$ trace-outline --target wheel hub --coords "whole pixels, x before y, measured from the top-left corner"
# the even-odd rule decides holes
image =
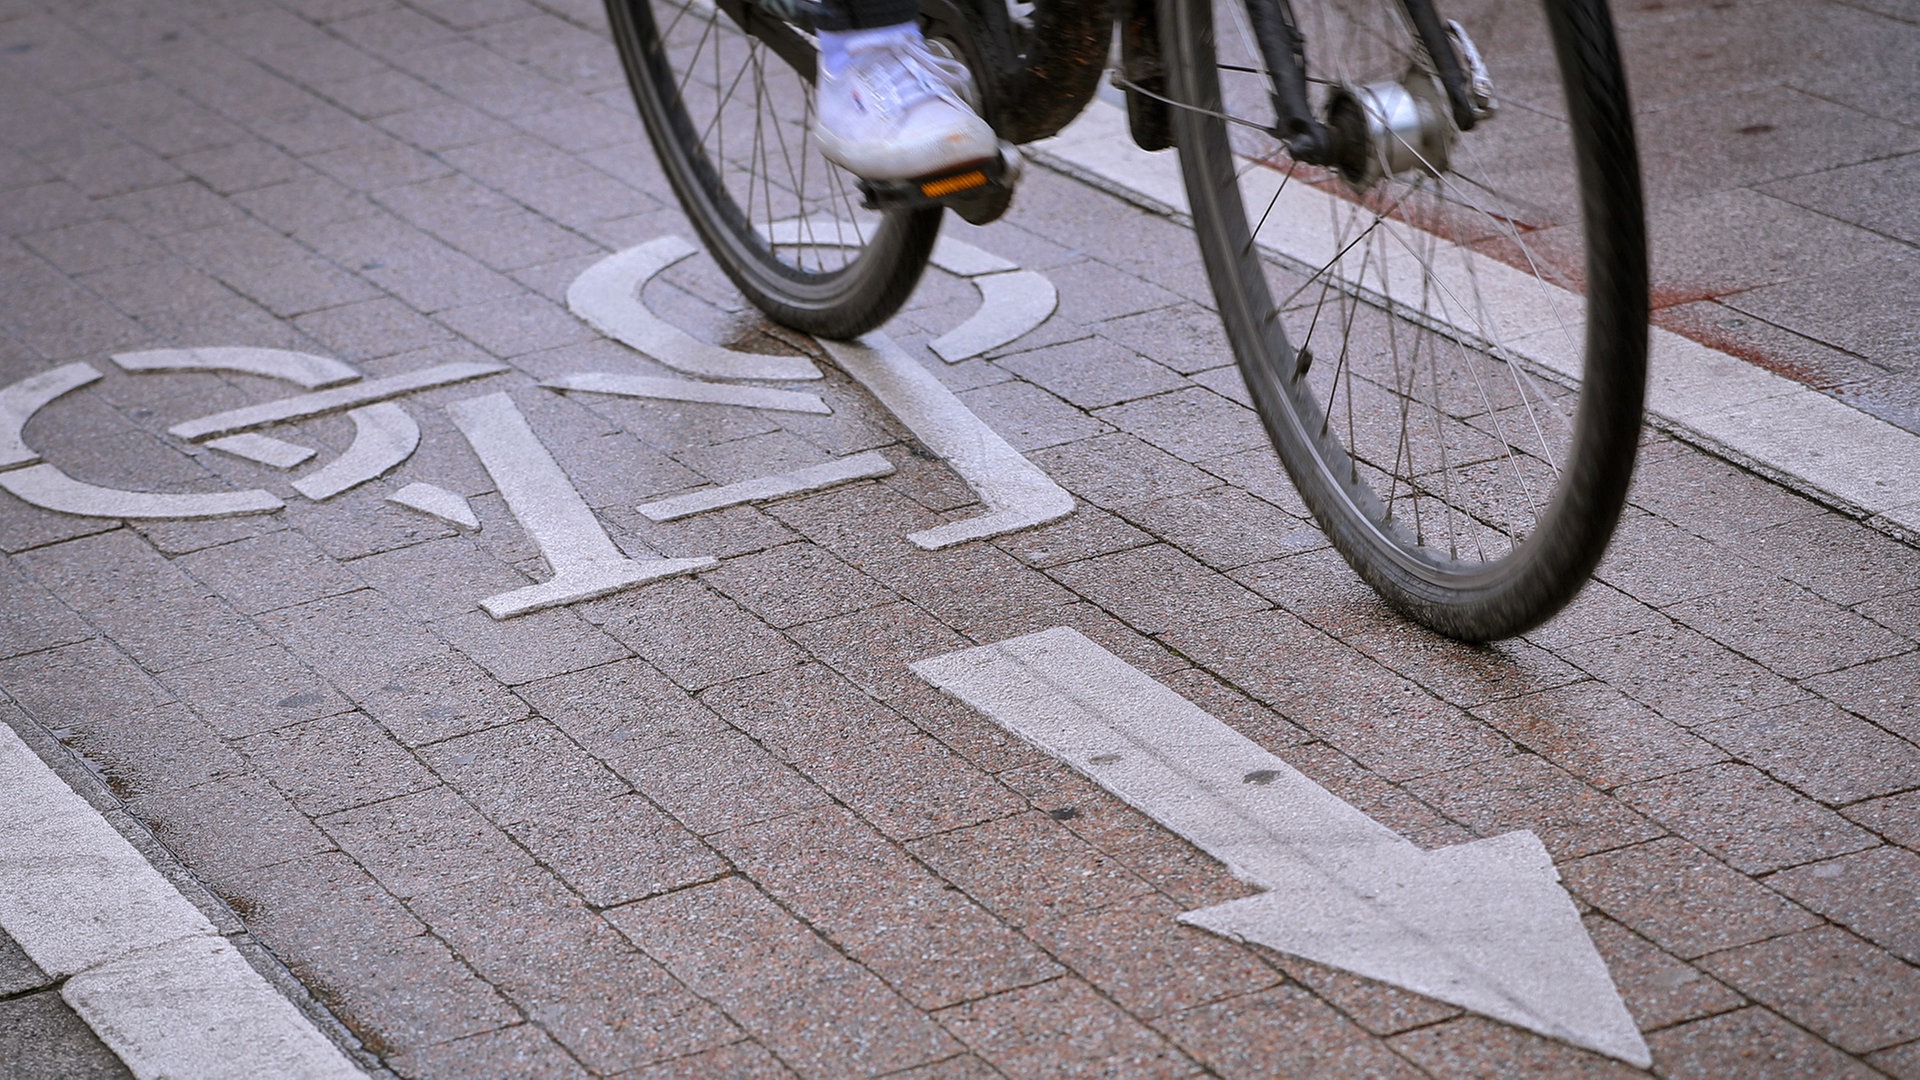
[[[1451,146],[1457,135],[1444,94],[1432,76],[1415,69],[1399,80],[1362,85],[1342,84],[1329,97],[1327,126],[1333,145],[1332,158],[1345,181],[1364,192],[1383,178],[1418,171],[1437,176],[1447,168]]]

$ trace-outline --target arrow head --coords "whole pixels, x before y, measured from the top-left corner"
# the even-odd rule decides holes
[[[1373,978],[1640,1066],[1649,1067],[1652,1058],[1542,845],[1531,832],[1515,833],[1379,862],[1364,877],[1304,875],[1276,884],[1272,892],[1187,913],[1179,919],[1219,934]]]

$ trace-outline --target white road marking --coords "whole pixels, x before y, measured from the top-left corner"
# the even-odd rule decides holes
[[[1017,264],[944,233],[936,243],[929,262],[937,268],[957,276],[970,278],[1019,270]]]
[[[954,363],[980,355],[1012,342],[1043,324],[1057,308],[1057,292],[1049,279],[1039,273],[1018,269],[1000,273],[986,274],[969,278],[983,297],[981,307],[966,321],[928,344],[934,353],[950,363]]]
[[[112,358],[121,369],[132,372],[177,371],[208,371],[246,373],[288,381],[307,389],[323,389],[359,380],[363,373],[341,361],[312,354],[287,350],[245,347],[204,347],[183,349],[165,349],[116,354]]]
[[[406,461],[417,448],[420,437],[419,427],[403,407],[394,402],[388,401],[352,410],[347,414],[355,426],[355,440],[345,452],[308,476],[295,481],[292,487],[313,501],[322,501],[382,475]]]
[[[586,372],[567,375],[541,383],[551,389],[589,392],[628,397],[730,405],[770,410],[828,414],[832,411],[819,396],[807,393],[702,381],[600,372]]]
[[[61,396],[101,378],[100,373],[88,364],[75,362],[18,381],[0,390],[0,470],[31,464],[40,460],[39,454],[26,446],[23,436],[25,426],[37,411]]]
[[[647,582],[711,567],[718,561],[709,557],[670,559],[630,559],[620,552],[506,393],[494,393],[448,405],[452,418],[498,486],[512,513],[538,547],[555,574],[549,581],[485,598],[479,606],[498,619],[592,599]]]
[[[387,497],[387,501],[427,514],[469,532],[479,531],[480,524],[466,499],[453,492],[433,484],[417,482],[405,486]]]
[[[976,493],[989,512],[908,535],[908,539],[924,549],[935,550],[971,540],[991,537],[1056,520],[1073,512],[1074,498],[988,427],[926,369],[882,333],[874,332],[853,341],[819,341],[842,369],[859,382],[912,431],[918,441],[945,461]]]
[[[297,445],[275,438],[253,433],[245,433],[211,440],[204,445],[219,451],[282,470],[292,469],[313,457],[316,451],[311,448]]]
[[[82,516],[129,519],[170,519],[227,517],[275,511],[284,507],[283,501],[264,490],[254,489],[232,492],[189,494],[150,493],[100,487],[78,481],[52,465],[40,464],[0,474],[0,485],[17,497],[43,509]]]
[[[11,729],[0,727],[0,854],[0,926],[48,976],[65,979],[61,995],[138,1077],[246,1078],[276,1075],[331,1080],[364,1074],[239,956],[230,943],[93,809],[39,760]]]
[[[668,521],[720,508],[829,488],[852,481],[889,475],[895,469],[881,453],[869,451],[823,464],[698,491],[640,505],[636,510],[653,521]]]
[[[194,441],[272,424],[309,418],[349,408],[381,402],[419,390],[455,384],[509,370],[504,364],[462,362],[439,365],[434,367],[228,411],[175,425],[168,431],[176,437]]]
[[[1652,328],[1648,420],[1660,428],[1891,533],[1920,539],[1920,437],[1841,403],[1813,389],[1663,329]],[[1190,217],[1176,156],[1139,151],[1127,134],[1124,110],[1098,100],[1061,134],[1030,148],[1039,159],[1099,186],[1177,217]],[[1566,377],[1578,377],[1576,342],[1583,329],[1577,321],[1563,330],[1550,316],[1554,305],[1573,313],[1584,309],[1581,298],[1551,286],[1543,303],[1542,284],[1499,261],[1469,252],[1495,325],[1513,336],[1503,342],[1518,359]],[[1328,249],[1319,234],[1330,227],[1329,196],[1306,185],[1291,185],[1256,239],[1270,253],[1297,260]],[[1459,248],[1443,239],[1437,241],[1449,273],[1466,273]],[[1249,171],[1248,184],[1267,185],[1261,199],[1270,198],[1278,177],[1259,169]],[[1387,266],[1397,287],[1415,288],[1420,276],[1396,271]],[[1376,263],[1361,290],[1380,294]]]
[[[701,341],[653,314],[640,295],[647,281],[698,250],[680,237],[669,236],[610,255],[584,272],[569,287],[567,298],[571,311],[596,329],[661,363],[687,373],[709,378],[772,381],[795,381],[821,378],[818,368],[803,357],[771,357],[738,352]]]
[[[1061,627],[912,664],[915,673],[1057,758],[1227,865],[1235,876],[1271,891],[1182,915],[1181,920],[1224,935],[1365,975],[1646,1068],[1650,1054],[1538,838],[1522,831],[1425,853],[1210,715],[1070,628]]]

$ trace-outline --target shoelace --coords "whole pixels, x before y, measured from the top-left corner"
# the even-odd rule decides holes
[[[870,78],[880,70],[902,106],[909,107],[925,100],[944,99],[965,107],[965,103],[956,88],[969,80],[969,73],[963,64],[932,52],[921,43],[890,41],[858,46],[848,52],[848,70],[867,68]]]

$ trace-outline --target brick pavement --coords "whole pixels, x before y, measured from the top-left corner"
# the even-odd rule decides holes
[[[831,418],[544,392],[534,380],[576,370],[662,371],[588,330],[564,308],[565,286],[607,251],[685,229],[640,139],[612,53],[586,0],[185,0],[54,5],[0,0],[0,383],[86,360],[107,377],[49,407],[28,431],[35,449],[88,482],[153,490],[285,489],[281,473],[168,441],[168,424],[283,392],[248,376],[126,376],[103,362],[116,349],[221,344],[307,349],[385,375],[458,359],[507,361],[512,373],[408,397],[422,447],[392,478],[264,517],[128,524],[49,513],[0,493],[0,718],[82,759],[339,1021],[365,1066],[406,1076],[1610,1075],[1632,1069],[1396,989],[1180,926],[1172,915],[1250,892],[1209,857],[906,672],[910,661],[1055,625],[1074,626],[1425,848],[1531,828],[1551,851],[1665,1076],[1920,1074],[1920,691],[1920,556],[1911,548],[1666,437],[1652,434],[1616,552],[1570,612],[1525,639],[1469,650],[1408,627],[1374,600],[1313,530],[1232,392],[1190,238],[1169,223],[1039,171],[1005,223],[959,234],[1054,281],[1062,311],[1000,353],[948,367],[923,348],[971,309],[970,288],[938,273],[889,331],[1082,504],[1059,524],[933,553],[902,537],[975,511],[969,493],[845,376],[827,372]],[[1661,266],[1729,267],[1711,222],[1769,221],[1761,238],[1815,236],[1819,273],[1758,257],[1737,295],[1717,280],[1666,317],[1771,319],[1755,338],[1896,412],[1914,356],[1891,291],[1917,237],[1902,224],[1917,121],[1897,79],[1915,55],[1910,11],[1775,4],[1623,11],[1649,132]],[[721,557],[713,571],[495,624],[474,603],[546,573],[442,405],[506,389],[615,540],[628,553]],[[873,448],[899,471],[835,490],[658,525],[631,511],[636,502]],[[790,352],[699,259],[656,282],[648,302],[708,339]],[[65,1023],[39,980],[0,949],[0,1042]],[[381,500],[414,480],[469,497],[485,526],[470,534]],[[1865,35],[1851,82],[1811,46]],[[353,440],[343,417],[298,428],[329,455]],[[1713,133],[1772,123],[1745,143]],[[1134,237],[1120,256],[1088,238]]]

